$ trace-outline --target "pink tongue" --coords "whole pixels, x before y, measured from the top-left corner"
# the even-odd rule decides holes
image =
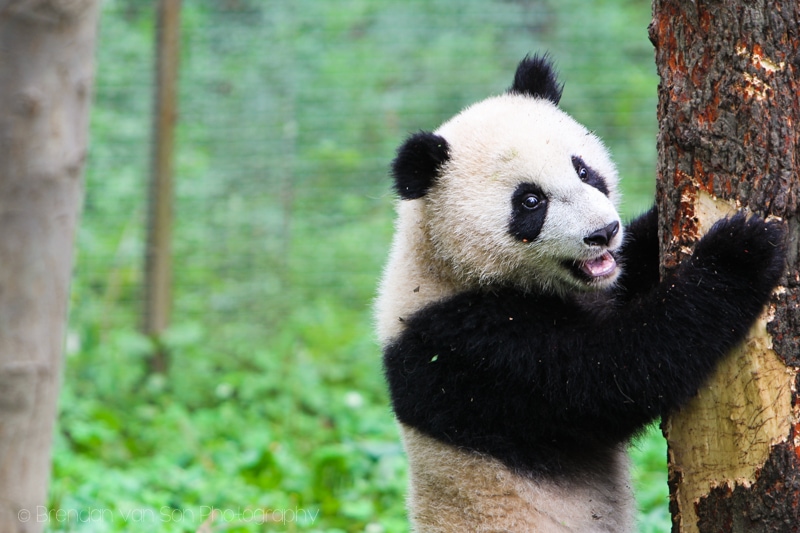
[[[605,252],[604,254],[597,258],[581,263],[582,270],[592,277],[602,277],[610,274],[616,269],[616,263],[613,257],[609,252]]]

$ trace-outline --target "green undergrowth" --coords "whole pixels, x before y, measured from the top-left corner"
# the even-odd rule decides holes
[[[565,108],[606,140],[623,174],[626,216],[643,210],[652,200],[655,153],[655,75],[647,32],[649,6],[607,0],[588,6],[573,0],[562,2],[345,0],[266,3],[254,0],[195,0],[183,3],[179,118],[177,136],[172,325],[157,342],[140,334],[152,83],[153,1],[107,0],[103,3],[84,213],[79,234],[51,489],[47,504],[34,514],[50,532],[195,532],[205,523],[215,532],[296,531],[321,532],[405,532],[406,464],[384,386],[370,308],[392,235],[392,203],[387,169],[395,148],[410,131],[432,128],[470,102],[506,90],[516,62],[528,52],[550,50],[563,74]],[[640,532],[668,531],[663,439],[653,430],[635,444],[633,469],[641,511]],[[149,358],[156,348],[167,351],[170,365],[163,375],[149,372]],[[578,8],[594,23],[576,25],[571,14]]]

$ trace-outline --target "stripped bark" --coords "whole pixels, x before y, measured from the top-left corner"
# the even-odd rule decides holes
[[[800,172],[800,6],[796,0],[722,0],[708,3],[690,0],[655,0],[650,36],[655,48],[659,76],[658,200],[663,274],[674,268],[716,219],[739,209],[786,221],[789,231],[787,275],[745,343],[725,360],[711,381],[688,406],[664,421],[663,428],[669,444],[670,494],[674,532],[773,532],[800,531],[800,318],[800,272],[798,263]]]

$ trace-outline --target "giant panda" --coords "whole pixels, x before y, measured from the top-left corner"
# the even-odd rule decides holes
[[[399,148],[391,169],[399,201],[395,236],[376,302],[377,333],[383,348],[384,371],[409,463],[409,514],[415,532],[626,532],[634,528],[634,506],[628,473],[627,444],[642,428],[692,397],[724,354],[742,340],[782,275],[784,262],[784,226],[740,213],[717,222],[697,244],[693,254],[665,279],[660,281],[656,207],[624,226],[617,209],[620,200],[617,171],[601,140],[558,107],[562,89],[549,56],[528,56],[520,63],[509,91],[467,108],[433,132],[414,132]]]

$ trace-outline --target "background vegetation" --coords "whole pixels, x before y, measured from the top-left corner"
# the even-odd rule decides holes
[[[516,64],[527,52],[549,50],[558,63],[566,87],[562,106],[606,140],[624,176],[627,215],[643,210],[652,198],[655,154],[656,75],[646,31],[650,6],[637,1],[515,0],[297,0],[290,2],[254,0],[186,0],[183,7],[181,91],[175,239],[176,288],[173,326],[165,340],[173,361],[166,376],[147,374],[151,341],[139,334],[153,67],[153,1],[105,0],[102,21],[85,204],[73,290],[65,374],[48,517],[50,531],[195,531],[214,507],[221,511],[214,531],[407,532],[404,505],[406,466],[382,380],[379,349],[372,335],[370,305],[391,238],[393,200],[386,173],[395,148],[411,130],[432,129],[467,104],[507,88]],[[634,452],[641,532],[668,530],[665,448],[656,429],[638,442]]]

